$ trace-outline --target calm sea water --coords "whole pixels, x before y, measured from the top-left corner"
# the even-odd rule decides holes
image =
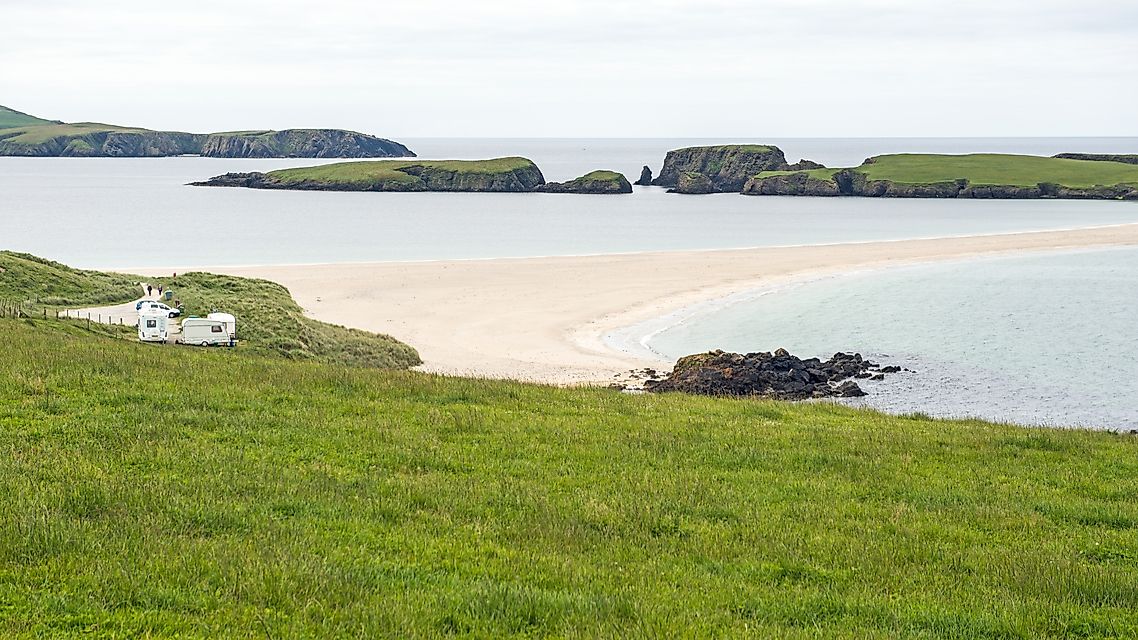
[[[743,352],[772,350],[781,346],[804,356],[827,357],[837,350],[855,350],[885,363],[904,366],[916,371],[888,376],[885,381],[864,383],[870,395],[859,403],[892,412],[918,412],[947,417],[971,416],[1029,424],[1138,430],[1138,249],[1129,248],[980,259],[916,266],[838,276],[765,291],[727,306],[699,310],[646,340],[652,350],[671,357],[717,348]]]
[[[1117,202],[892,200],[669,195],[659,188],[639,188],[630,196],[584,196],[533,194],[402,194],[287,192],[188,187],[184,183],[231,171],[259,171],[318,163],[310,160],[0,158],[0,248],[26,251],[86,268],[306,263],[510,257],[834,243],[1080,227],[1138,221],[1138,204]],[[972,414],[1031,423],[1135,427],[1138,413],[1120,398],[1138,398],[1134,320],[1138,315],[1138,256],[1132,252],[1101,252],[938,265],[859,275],[808,285],[700,315],[649,340],[650,347],[673,356],[710,348],[761,350],[784,346],[804,355],[855,349],[918,369],[918,374],[894,377],[873,387],[872,405],[891,411],[919,410],[940,415]],[[758,140],[402,139],[423,158],[480,158],[520,154],[537,162],[549,180],[565,180],[599,168],[619,170],[634,180],[645,163],[657,172],[667,150],[684,145],[736,142],[777,143],[792,161],[805,157],[834,166],[859,164],[866,156],[892,152],[1008,152],[1047,155],[1065,151],[1138,152],[1138,138],[994,139],[764,139]]]
[[[1046,229],[1138,221],[1138,206],[1113,202],[970,202],[746,197],[735,194],[693,197],[667,194],[661,188],[641,188],[630,196],[582,196],[539,194],[497,194],[285,192],[193,187],[184,184],[229,171],[251,171],[312,164],[312,160],[0,158],[0,247],[26,251],[89,268],[304,263],[511,257],[844,242]],[[722,140],[430,140],[404,140],[421,157],[475,158],[522,154],[535,160],[551,180],[571,178],[597,168],[619,169],[634,180],[644,163],[658,171],[667,149]],[[1065,150],[1118,151],[1138,149],[1138,139],[825,140],[775,140],[791,158],[808,157],[833,165],[859,163],[865,156],[892,151],[1016,151],[1047,154]]]

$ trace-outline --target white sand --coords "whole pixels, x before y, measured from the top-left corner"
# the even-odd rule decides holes
[[[312,318],[390,335],[419,349],[425,371],[565,384],[606,382],[627,369],[668,364],[612,349],[603,338],[612,331],[677,311],[687,306],[766,286],[782,279],[1005,252],[1041,251],[1104,246],[1138,245],[1138,223],[1089,229],[919,240],[736,250],[644,253],[600,256],[386,263],[242,267],[199,267],[195,269],[270,280],[284,284]]]

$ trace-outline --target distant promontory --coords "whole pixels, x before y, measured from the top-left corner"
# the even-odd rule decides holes
[[[400,143],[358,132],[338,129],[304,129],[239,131],[204,134],[155,130],[98,123],[66,123],[40,118],[0,106],[0,156],[69,157],[158,157],[186,155],[226,158],[368,158],[415,157],[414,153]]]

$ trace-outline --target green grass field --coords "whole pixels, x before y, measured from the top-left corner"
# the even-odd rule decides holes
[[[381,368],[404,368],[421,363],[414,349],[390,337],[316,321],[306,317],[285,288],[273,282],[202,273],[181,274],[178,278],[155,278],[81,270],[26,254],[0,251],[0,301],[24,303],[28,313],[41,316],[44,306],[52,317],[58,309],[106,305],[136,300],[141,294],[140,281],[169,288],[186,307],[185,314],[203,316],[215,309],[235,314],[239,320],[240,352],[280,356],[297,360],[312,360]]]
[[[286,183],[310,181],[338,184],[363,184],[384,182],[413,183],[418,181],[417,177],[398,170],[407,167],[423,167],[455,172],[459,174],[495,174],[532,168],[533,164],[529,159],[518,157],[507,157],[485,160],[388,160],[345,162],[271,171],[267,175]]]
[[[872,163],[863,164],[853,170],[866,175],[868,179],[910,184],[927,184],[965,179],[974,185],[1001,185],[1031,187],[1043,183],[1051,183],[1073,188],[1127,184],[1138,185],[1138,165],[1110,162],[1077,160],[1021,155],[994,154],[945,155],[941,154],[893,154],[874,157]],[[839,169],[828,168],[808,171],[804,173],[819,179],[830,179]],[[797,173],[788,171],[760,172],[759,177]]]
[[[55,122],[36,117],[4,106],[0,106],[0,129],[56,124]]]
[[[162,348],[106,339],[54,320],[0,320],[0,603],[1,637],[687,637],[1014,638],[1135,637],[1138,627],[1138,439],[1120,435],[886,416],[829,405],[624,394],[602,389],[562,389],[305,363],[203,350]]]

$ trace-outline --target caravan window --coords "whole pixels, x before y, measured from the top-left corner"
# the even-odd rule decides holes
[[[148,319],[146,323],[147,328],[156,328],[157,324],[157,321],[153,319]]]
[[[215,325],[211,326],[211,332],[214,333],[222,333],[223,331],[223,327],[219,325]]]

